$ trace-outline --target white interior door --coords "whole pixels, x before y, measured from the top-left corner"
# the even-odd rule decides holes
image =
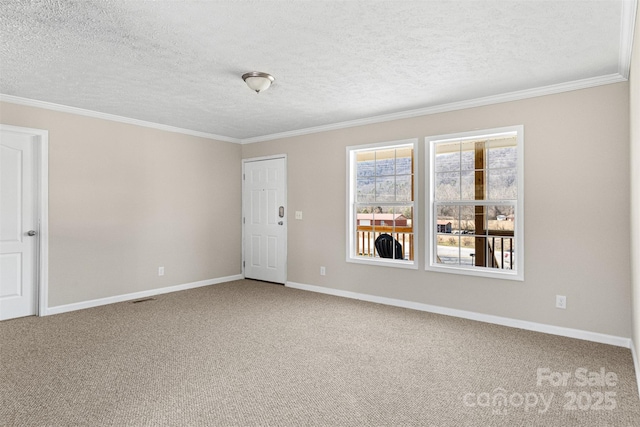
[[[0,129],[0,320],[32,315],[36,314],[37,301],[36,282],[36,269],[37,229],[36,195],[35,138],[28,134]]]
[[[286,201],[286,161],[284,157],[264,160],[246,161],[244,165],[243,202],[244,220],[244,259],[245,277],[278,283],[286,283],[286,273],[287,210]]]

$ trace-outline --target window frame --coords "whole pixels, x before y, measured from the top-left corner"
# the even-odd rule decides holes
[[[346,192],[346,261],[352,263],[410,269],[418,269],[419,251],[419,205],[416,198],[419,193],[418,165],[419,151],[419,138],[406,139],[351,146],[346,146],[346,169],[347,173]],[[404,260],[383,258],[363,257],[355,255],[355,234],[357,230],[357,222],[355,213],[356,199],[355,201],[357,177],[355,165],[357,152],[390,149],[411,145],[413,150],[413,191],[412,198],[413,212],[412,225],[413,241],[412,245],[413,255],[413,260]],[[396,205],[407,205],[407,202],[397,202]],[[388,202],[382,204],[386,206],[395,204]]]
[[[524,281],[525,252],[524,247],[524,196],[524,125],[517,125],[505,127],[431,136],[425,138],[425,163],[428,169],[426,173],[425,216],[427,243],[425,247],[425,270],[429,271],[519,281]],[[435,173],[435,152],[436,144],[441,143],[470,141],[482,138],[489,139],[513,134],[516,138],[517,196],[516,200],[479,200],[474,203],[462,200],[445,203],[460,206],[513,204],[515,208],[515,215],[516,221],[514,227],[515,253],[515,270],[499,269],[461,265],[442,264],[437,262],[437,220],[434,179]]]

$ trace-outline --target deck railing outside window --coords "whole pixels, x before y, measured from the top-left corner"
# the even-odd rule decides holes
[[[485,267],[509,270],[513,270],[516,266],[515,261],[515,239],[512,231],[504,230],[489,230],[483,235],[477,235],[467,231],[455,229],[449,232],[437,234],[437,260],[438,264],[468,266]]]
[[[382,234],[388,234],[395,238],[402,246],[404,260],[414,260],[414,239],[412,226],[383,226],[357,225],[356,240],[357,256],[374,257],[380,257],[375,248],[375,240]]]

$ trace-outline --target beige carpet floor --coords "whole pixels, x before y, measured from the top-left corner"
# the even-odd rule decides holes
[[[7,426],[443,426],[640,426],[640,406],[631,354],[628,349],[302,291],[271,284],[244,280],[158,296],[155,300],[138,303],[126,302],[42,318],[31,317],[0,322],[0,425]]]

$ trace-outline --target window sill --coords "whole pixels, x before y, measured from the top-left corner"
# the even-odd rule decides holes
[[[470,276],[491,278],[498,279],[516,281],[524,281],[523,274],[510,270],[504,270],[492,271],[482,267],[478,268],[470,267],[450,266],[428,264],[424,267],[426,271],[431,271],[450,274],[454,274]]]
[[[416,261],[400,260],[394,260],[379,258],[372,259],[368,257],[351,257],[347,258],[347,262],[352,263],[386,267],[389,267],[418,270],[418,266]]]

